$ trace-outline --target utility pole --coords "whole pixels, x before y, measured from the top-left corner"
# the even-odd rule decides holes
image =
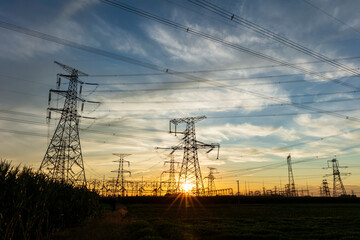
[[[291,156],[290,153],[287,158],[288,172],[288,185],[286,189],[286,195],[289,196],[293,197],[297,196],[295,186],[293,173],[292,169]]]
[[[180,173],[176,171],[175,170],[175,164],[179,165],[180,162],[176,162],[174,159],[174,155],[172,154],[170,154],[170,161],[166,161],[165,160],[164,165],[168,163],[169,163],[170,167],[168,171],[163,171],[163,173],[161,174],[167,173],[169,174],[169,178],[167,182],[167,190],[166,194],[171,195],[171,194],[175,194],[176,192],[177,185],[175,177],[175,173]]]
[[[86,181],[85,172],[79,134],[79,120],[81,116],[78,113],[78,101],[84,102],[97,103],[97,102],[87,101],[80,97],[83,83],[84,85],[85,83],[79,80],[79,76],[87,76],[87,74],[68,66],[55,61],[55,63],[63,68],[69,74],[58,74],[57,83],[57,89],[50,89],[48,102],[49,103],[47,120],[51,120],[51,110],[62,114],[57,126],[57,127],[49,144],[39,170],[45,172],[52,179],[72,184],[81,184],[86,186]],[[64,105],[62,109],[50,107],[51,99],[51,93],[55,93],[65,97]],[[68,90],[60,90],[61,81],[61,77],[69,80]],[[84,118],[94,119],[95,118],[83,117]],[[80,83],[80,90],[77,88]],[[83,110],[83,104],[81,108]]]
[[[119,160],[112,162],[117,162],[119,163],[118,168],[117,170],[111,172],[116,172],[118,173],[116,183],[117,188],[121,180],[121,188],[120,186],[121,196],[124,197],[125,195],[125,190],[126,192],[125,184],[124,186],[125,180],[124,173],[129,173],[130,177],[131,176],[131,172],[127,170],[124,170],[124,162],[125,162],[129,165],[127,166],[130,167],[130,163],[129,161],[125,161],[124,158],[127,156],[130,156],[131,154],[118,153],[114,153],[112,154],[119,157]]]
[[[179,192],[185,187],[183,186],[191,187],[190,192],[191,192],[197,195],[205,195],[205,190],[198,158],[198,149],[204,149],[208,148],[207,153],[211,152],[214,148],[218,148],[217,158],[218,160],[220,144],[216,143],[207,144],[196,140],[195,125],[198,122],[206,118],[206,116],[197,117],[179,118],[170,120],[169,125],[169,133],[180,134],[184,135],[181,142],[176,146],[171,147],[167,148],[155,148],[158,149],[172,149],[171,154],[178,150],[183,149],[184,151],[183,159],[179,175],[179,179],[177,185],[177,191]],[[186,126],[184,131],[178,131],[177,126],[182,123],[185,123]]]
[[[333,176],[333,197],[337,197],[339,196],[346,195],[346,191],[341,178],[341,175],[347,176],[351,174],[349,173],[340,174],[339,168],[347,168],[347,166],[339,166],[338,160],[334,158],[335,159],[329,160],[327,161],[328,167],[324,169],[327,169],[332,168],[333,172],[332,174],[328,174],[323,177],[332,176]],[[329,165],[330,162],[332,166]]]
[[[216,168],[210,167],[208,167],[210,171],[208,176],[204,178],[207,178],[208,180],[208,185],[207,190],[208,188],[208,196],[213,196],[215,192],[216,189],[215,186],[214,178],[215,180],[214,173],[218,173],[214,171],[216,171]]]

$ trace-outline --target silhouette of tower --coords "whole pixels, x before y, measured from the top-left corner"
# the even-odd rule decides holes
[[[286,190],[286,195],[289,196],[293,197],[297,196],[295,186],[293,173],[292,169],[291,156],[290,153],[287,158],[288,172],[288,184]]]
[[[340,174],[339,168],[348,168],[345,166],[340,167],[337,159],[333,158],[335,159],[329,160],[327,161],[328,165],[328,167],[325,169],[332,168],[333,172],[334,173],[325,175],[325,177],[333,175],[333,197],[341,196],[342,195],[346,195],[346,191],[341,178],[341,175],[348,175],[351,173]],[[331,162],[332,166],[329,166],[329,162],[330,164]]]
[[[214,173],[216,173],[216,168],[210,167],[208,167],[210,171],[208,176],[204,177],[208,179],[208,188],[207,186],[208,192],[208,196],[212,196],[216,195],[215,192],[216,188],[215,187],[215,183],[214,179],[215,179]]]
[[[124,173],[129,173],[130,177],[131,176],[131,172],[127,170],[124,170],[124,162],[126,162],[128,164],[128,168],[130,166],[130,162],[129,161],[125,161],[124,158],[127,156],[130,156],[131,154],[118,153],[114,153],[112,154],[119,157],[119,160],[112,162],[117,162],[119,163],[118,168],[117,170],[111,172],[116,172],[118,173],[116,183],[116,188],[118,188],[120,182],[120,188],[121,196],[124,197],[125,195],[126,190],[125,185],[125,178]]]
[[[323,179],[322,184],[320,188],[320,195],[324,197],[330,197],[331,195],[330,196],[330,191],[327,180],[325,179]]]
[[[198,122],[206,118],[204,115],[199,117],[195,117],[172,119],[169,123],[169,133],[180,134],[184,135],[181,142],[176,146],[171,147],[167,148],[156,148],[159,149],[172,149],[171,154],[180,149],[184,149],[184,154],[176,190],[177,193],[183,190],[185,185],[186,186],[191,188],[190,192],[197,195],[205,195],[205,190],[198,158],[198,149],[204,149],[209,148],[208,153],[215,148],[219,148],[218,149],[217,159],[219,155],[219,149],[220,145],[216,143],[207,144],[196,140],[195,125]],[[177,126],[182,123],[186,123],[185,131],[178,131]],[[175,126],[173,131],[172,126]]]
[[[175,173],[179,173],[175,171],[175,164],[179,165],[178,164],[181,162],[176,162],[174,159],[174,155],[172,154],[170,154],[170,161],[165,161],[164,164],[169,163],[170,167],[168,171],[163,171],[163,175],[164,173],[168,173],[169,175],[169,179],[164,183],[167,183],[167,190],[166,194],[172,194],[176,193],[176,189],[177,185],[175,177]]]
[[[68,66],[55,61],[55,63],[63,68],[63,69],[70,74],[58,74],[57,84],[59,89],[60,86],[61,76],[69,80],[68,90],[51,89],[49,95],[49,106],[51,101],[51,93],[55,93],[65,97],[64,105],[62,109],[48,107],[48,119],[51,119],[51,110],[62,114],[56,129],[50,142],[44,157],[40,166],[40,170],[46,172],[50,178],[60,181],[62,181],[73,184],[81,184],[86,185],[85,171],[84,167],[79,134],[79,128],[78,101],[86,102],[80,96],[82,87],[80,85],[80,90],[78,94],[78,85],[84,83],[77,78],[80,76],[87,76],[87,74]]]

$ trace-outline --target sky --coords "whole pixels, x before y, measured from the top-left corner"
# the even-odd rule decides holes
[[[358,73],[360,56],[360,21],[358,17],[359,1],[322,0],[220,1],[207,1],[235,15],[233,21],[188,0],[119,1],[173,23],[168,25],[96,0],[57,1],[35,0],[2,0],[0,4],[0,139],[0,157],[18,164],[39,168],[59,117],[54,112],[48,125],[46,119],[49,89],[56,89],[56,74],[66,72],[53,62],[56,60],[90,75],[79,80],[100,85],[84,85],[81,97],[101,104],[86,103],[81,116],[96,118],[96,120],[80,118],[80,136],[87,179],[116,177],[116,157],[112,153],[129,153],[131,177],[127,180],[158,180],[162,172],[169,169],[163,162],[169,160],[169,150],[155,148],[178,145],[182,136],[169,134],[169,120],[204,115],[208,118],[196,123],[196,137],[200,142],[220,144],[220,158],[216,159],[216,151],[199,150],[199,160],[203,177],[208,175],[210,166],[216,168],[215,183],[217,188],[236,188],[236,180],[240,181],[240,191],[244,191],[245,184],[253,190],[283,186],[287,183],[286,157],[291,153],[295,183],[299,189],[309,187],[316,195],[324,175],[333,173],[326,161],[336,158],[341,166],[342,179],[347,190],[360,194],[360,165],[358,161],[360,154],[360,112],[358,108],[360,98]],[[239,24],[238,17],[290,40],[298,46],[308,49],[305,53]],[[25,30],[15,31],[13,25],[62,39],[56,42],[28,35]],[[61,107],[64,100],[53,95],[50,107]],[[175,161],[182,161],[182,150],[175,151]],[[314,57],[314,52],[326,57],[327,62]],[[68,81],[62,80],[61,89],[66,90]],[[333,177],[327,177],[331,187]]]

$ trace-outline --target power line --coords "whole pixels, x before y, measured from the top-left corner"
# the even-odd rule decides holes
[[[357,29],[349,25],[345,22],[338,18],[332,15],[319,7],[315,5],[309,1],[305,0],[303,0],[305,3],[321,12],[329,17],[333,19],[339,23],[347,27],[357,33],[360,34],[360,31]]]
[[[333,60],[326,56],[316,52],[283,36],[278,34],[250,21],[243,18],[212,3],[208,1],[198,0],[187,0],[194,4],[210,11],[220,16],[254,31],[262,35],[285,45],[289,47],[299,51],[305,54],[330,64],[331,65],[344,70],[355,75],[359,75],[360,72],[355,69],[349,67]]]
[[[237,169],[226,171],[228,174],[223,175],[223,177],[229,178],[231,177],[235,177],[239,175],[239,173],[235,174],[230,173],[231,172],[239,172],[245,174],[243,173],[253,172],[257,172],[273,169],[288,165],[286,164],[288,163],[282,162],[278,163],[274,163],[261,166],[243,169]],[[306,162],[324,160],[329,159],[329,157],[322,157],[320,158],[316,156],[317,157],[312,157],[306,158],[296,161],[292,162],[293,164],[297,164]],[[358,145],[354,145],[346,148],[347,150],[353,148],[357,148],[360,146]],[[342,149],[339,150],[342,151]]]
[[[324,96],[328,96],[340,94],[354,94],[360,92],[360,91],[353,91],[333,92],[321,93],[305,94],[287,95],[283,95],[277,96],[280,98],[294,98],[309,97]],[[197,99],[189,100],[181,100],[181,102],[189,102],[193,103],[198,102],[215,102],[213,101],[220,102],[226,102],[230,101],[232,102],[236,101],[251,100],[258,99],[256,98],[245,98],[247,99],[239,98],[241,99],[238,98],[234,99],[226,99],[206,100],[207,99],[201,100],[202,99],[196,100]],[[179,103],[179,100],[168,100],[164,101],[111,101],[107,102],[107,101],[101,103],[107,103],[105,104],[114,103],[122,103],[126,104],[131,103],[135,104],[142,103]]]
[[[216,37],[211,35],[183,25],[169,20],[150,13],[133,7],[131,6],[115,0],[99,0],[106,4],[135,14],[149,19],[166,25],[174,28],[188,33],[196,36],[202,38],[212,41],[233,49],[264,59],[268,61],[273,62],[278,64],[282,64],[287,67],[301,71],[313,76],[342,85],[348,87],[355,89],[359,89],[357,87],[347,83],[334,79],[330,79],[324,76],[300,67],[292,65],[284,61],[250,49],[230,42]],[[352,73],[353,74],[358,75],[359,73],[347,67],[347,68],[343,67],[344,70]],[[322,61],[337,63],[331,59],[321,58]]]
[[[312,111],[308,112],[302,112],[282,113],[274,113],[266,114],[246,115],[240,115],[220,116],[210,116],[206,118],[211,119],[224,119],[241,118],[239,119],[248,118],[253,118],[274,117],[279,117],[294,116],[298,115],[315,114],[322,114],[322,113],[315,111]],[[122,118],[110,117],[106,117],[106,119],[110,119],[114,120],[116,119],[120,120],[129,119],[140,119],[145,120],[166,119],[170,119],[167,117],[144,117],[131,116]],[[333,111],[331,112],[333,113],[350,112],[358,111],[360,109],[357,108],[353,109],[344,109]],[[100,119],[102,118],[97,118]]]
[[[166,84],[177,84],[192,83],[196,83],[198,82],[190,81],[163,81],[159,82],[109,82],[98,84],[103,86],[106,85],[106,86],[110,85],[143,85]],[[225,78],[215,79],[212,80],[216,81],[229,81],[250,80],[257,79],[276,78],[280,78],[298,76],[305,75],[303,74],[281,74],[277,75],[267,75],[263,76],[245,77]],[[324,81],[314,81],[304,80],[302,77],[301,79],[297,79],[281,81],[272,82],[266,81],[259,82],[243,83],[237,85],[245,86],[250,85],[248,86],[255,85],[267,85],[293,83],[305,82],[308,83],[310,82],[315,83],[324,83]],[[343,76],[340,78],[347,78],[358,77],[356,76],[353,75],[349,76]],[[317,72],[320,73],[324,73],[337,72],[339,71],[325,71],[321,72]],[[146,74],[143,75],[146,76]]]
[[[286,106],[286,105],[290,106],[292,104],[281,104],[283,103],[275,104],[267,104],[249,105],[245,105],[240,103],[240,107],[235,105],[231,107],[198,107],[194,106],[193,108],[177,108],[173,107],[169,108],[154,108],[152,109],[148,107],[145,108],[147,109],[133,109],[123,110],[125,109],[117,110],[107,109],[101,110],[97,110],[97,112],[125,112],[123,111],[130,112],[135,112],[139,111],[144,112],[150,112],[158,110],[165,111],[173,111],[194,110],[202,111],[219,110],[229,110],[237,109],[267,107],[273,107]],[[360,100],[360,97],[356,98],[340,99],[336,99],[321,101],[315,101],[301,102],[301,104],[313,104],[334,103],[356,101]]]
[[[187,74],[177,72],[170,69],[166,69],[150,63],[147,63],[127,57],[112,53],[99,49],[80,44],[67,40],[42,33],[15,25],[0,21],[0,27],[4,28],[42,39],[78,49],[118,60],[137,65],[147,68],[162,72],[167,72],[170,74],[178,74],[184,78],[196,81],[207,83],[210,85],[221,88],[228,88],[232,90],[237,92],[250,94],[265,99],[277,102],[284,103],[289,103],[289,102],[277,98],[252,91],[238,88],[234,87],[233,88],[229,85],[219,83],[208,79],[202,78]],[[328,111],[300,104],[292,104],[292,106],[325,114],[340,118],[344,118],[348,120],[355,121],[360,121],[360,119],[343,115]],[[275,63],[281,63],[285,64],[287,63],[276,60]],[[190,32],[189,28],[187,32]]]
[[[186,73],[190,74],[199,73],[223,72],[231,71],[246,70],[258,69],[283,67],[289,65],[295,65],[293,66],[302,65],[306,65],[311,64],[322,63],[325,61],[319,60],[313,60],[315,61],[310,61],[294,63],[287,63],[286,65],[282,64],[271,65],[255,66],[244,67],[230,68],[221,68],[211,69],[197,70],[185,71],[181,71],[181,73]],[[124,74],[92,74],[88,76],[83,76],[86,77],[128,77],[149,76],[155,76],[168,75],[168,73],[128,73]],[[352,57],[346,57],[332,59],[335,61],[350,60],[356,59],[360,59],[360,56],[354,56]],[[345,70],[339,70],[335,71],[326,71],[328,72],[332,72],[343,71]],[[316,72],[319,73],[327,73],[325,72]]]

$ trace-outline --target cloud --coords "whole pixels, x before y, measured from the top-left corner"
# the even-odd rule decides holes
[[[29,28],[38,31],[56,36],[67,40],[95,45],[97,44],[94,38],[86,34],[86,30],[78,23],[74,19],[77,13],[89,7],[98,2],[95,0],[80,0],[78,1],[73,1],[69,4],[66,4],[60,11],[61,13],[56,17],[50,20],[44,21],[43,24],[36,26],[31,26],[31,21],[27,22],[27,24],[19,24],[23,26],[30,24]],[[56,53],[63,49],[64,46],[15,32],[5,30],[0,32],[0,38],[3,40],[0,48],[0,56],[14,61],[19,58],[25,60],[39,55]]]
[[[214,63],[222,60],[231,58],[230,50],[225,50],[217,44],[195,37],[191,35],[186,35],[184,37],[183,33],[175,33],[157,24],[152,24],[154,25],[148,26],[146,30],[150,38],[157,42],[163,50],[167,52],[173,60],[180,60],[184,62],[190,63],[194,63],[198,64],[206,62],[207,63]]]
[[[97,23],[94,28],[95,33],[102,39],[106,39],[106,44],[109,44],[112,48],[117,50],[123,53],[128,53],[136,55],[143,57],[147,56],[146,50],[143,47],[144,44],[143,39],[139,39],[129,32],[121,28],[108,23],[103,20],[99,18],[95,18],[97,19]]]
[[[210,126],[203,130],[203,129],[198,130],[198,133],[202,138],[214,141],[230,140],[239,139],[247,139],[253,137],[266,137],[272,135],[279,137],[285,140],[294,140],[299,138],[295,135],[296,131],[293,129],[288,130],[282,127],[266,126],[259,126],[248,123],[238,125],[234,125],[228,123],[222,126]]]

